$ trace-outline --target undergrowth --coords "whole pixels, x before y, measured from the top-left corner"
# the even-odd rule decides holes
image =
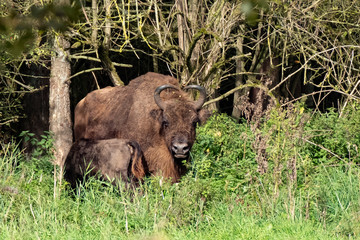
[[[121,183],[117,186],[92,178],[72,191],[66,182],[59,183],[56,178],[59,170],[51,164],[51,137],[44,135],[42,139],[35,141],[36,147],[35,154],[29,161],[15,144],[3,144],[0,163],[0,239],[290,239],[331,239],[360,238],[360,178],[358,149],[360,142],[360,112],[357,106],[350,107],[341,118],[333,109],[326,113],[313,115],[299,104],[282,111],[273,111],[258,129],[254,130],[248,122],[238,123],[226,115],[218,114],[212,116],[206,124],[198,129],[197,141],[192,150],[192,159],[189,173],[183,177],[180,183],[172,185],[158,177],[148,177],[141,186],[134,190],[127,190]],[[266,160],[264,173],[259,170],[258,152],[263,152]]]

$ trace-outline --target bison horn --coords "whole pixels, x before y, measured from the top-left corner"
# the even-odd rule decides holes
[[[162,101],[160,97],[160,93],[164,90],[168,88],[172,88],[178,90],[179,90],[178,88],[172,85],[163,85],[158,87],[157,87],[154,94],[154,99],[157,105],[163,110],[165,109],[165,105],[163,101]]]
[[[190,85],[184,88],[185,89],[194,89],[198,90],[200,94],[199,98],[195,103],[195,108],[196,110],[200,110],[206,99],[206,92],[204,87],[197,85]],[[164,90],[168,88],[172,88],[178,90],[180,90],[178,88],[172,85],[163,85],[158,87],[157,87],[154,94],[154,99],[156,103],[160,108],[164,110],[165,106],[164,102],[162,101],[160,97],[160,93]]]
[[[196,110],[200,110],[204,103],[205,103],[206,97],[206,91],[204,87],[197,85],[190,85],[184,88],[185,89],[195,89],[199,91],[200,95],[198,99],[195,103],[195,106]]]

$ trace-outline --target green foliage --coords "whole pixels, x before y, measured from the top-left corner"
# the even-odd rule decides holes
[[[53,135],[49,132],[45,131],[43,135],[40,136],[40,139],[37,139],[34,134],[27,131],[23,131],[19,136],[23,138],[23,141],[28,143],[32,146],[31,159],[29,159],[29,163],[34,171],[47,172],[51,172],[53,168],[52,162],[53,158],[54,147],[53,143],[54,143]]]
[[[14,3],[12,8],[6,5],[0,7],[0,13],[0,55],[9,57],[10,58],[16,58],[23,53],[29,51],[36,42],[36,37],[43,34],[47,31],[53,30],[59,32],[63,32],[68,29],[70,23],[76,21],[78,18],[79,5],[75,4],[72,6],[58,6],[53,3],[46,4],[42,6],[38,6],[34,5],[30,2],[25,2],[24,6]]]
[[[263,174],[257,175],[257,180],[255,185],[259,184],[259,191],[262,193],[259,197],[259,204],[264,207],[263,211],[272,213],[278,203],[281,189],[286,186],[289,194],[289,208],[291,208],[295,196],[294,195],[297,188],[299,180],[297,171],[303,163],[303,159],[299,155],[299,151],[304,147],[303,134],[304,126],[309,118],[309,114],[305,110],[303,104],[297,104],[286,109],[273,109],[267,117],[260,129],[256,129],[257,133],[257,137],[254,145],[257,150],[258,154],[257,158],[259,163],[262,167]],[[286,211],[290,217],[294,217],[294,209]],[[258,153],[262,153],[260,157]]]
[[[26,239],[51,237],[57,239],[142,239],[146,238],[185,239],[337,239],[359,238],[360,234],[360,190],[360,172],[356,150],[359,145],[359,108],[355,105],[348,107],[341,117],[334,110],[324,114],[311,115],[300,103],[285,110],[273,111],[258,130],[252,131],[249,123],[238,123],[226,115],[213,115],[204,126],[199,127],[197,143],[193,146],[191,171],[177,184],[171,184],[160,177],[149,177],[137,189],[126,189],[122,182],[116,186],[91,177],[74,191],[70,190],[67,184],[55,181],[59,170],[53,167],[49,160],[52,145],[51,135],[47,134],[38,140],[33,138],[32,134],[26,132],[21,135],[38,148],[31,161],[25,161],[21,152],[10,143],[0,155],[0,239]],[[267,164],[267,171],[263,173],[258,172],[257,152],[258,147],[264,147]],[[262,146],[255,144],[256,139],[262,139],[267,143]]]
[[[343,112],[343,116],[339,118],[339,113],[332,109],[325,113],[315,115],[311,122],[307,125],[305,129],[308,134],[309,140],[315,144],[310,145],[306,150],[308,155],[317,163],[324,162],[328,165],[335,164],[344,164],[351,162],[360,163],[359,147],[360,145],[360,125],[359,104],[355,104],[347,107]]]
[[[79,9],[78,1],[73,1],[73,4],[68,6],[60,6],[53,3],[42,3],[41,6],[35,1],[3,1],[0,5],[0,139],[7,141],[10,139],[14,131],[13,123],[24,117],[22,110],[22,98],[24,93],[34,91],[34,87],[26,85],[24,79],[30,76],[24,76],[22,70],[25,64],[29,67],[32,63],[48,67],[48,61],[51,54],[49,36],[52,31],[63,32],[69,29],[71,23],[77,20],[79,16]]]
[[[269,6],[266,0],[246,0],[242,2],[242,6],[241,7],[242,11],[245,15],[247,23],[253,25],[257,24],[256,23],[259,19],[259,14],[260,10],[268,10]]]
[[[318,113],[311,115],[302,104],[297,104],[286,109],[274,109],[257,132],[259,137],[254,140],[262,139],[266,144],[253,144],[255,148],[262,148],[266,150],[265,156],[266,170],[264,174],[256,174],[256,180],[252,185],[252,193],[261,208],[261,214],[268,215],[278,214],[280,208],[291,220],[300,217],[311,218],[326,224],[337,219],[345,218],[348,214],[343,206],[355,200],[342,199],[338,197],[346,188],[343,182],[352,181],[358,181],[358,168],[355,164],[359,161],[358,149],[360,145],[359,138],[360,134],[359,121],[359,110],[358,105],[354,105],[344,110],[342,118],[333,109],[326,113]],[[358,199],[360,193],[356,191],[350,195]],[[295,207],[299,204],[304,206],[304,210]],[[355,203],[354,209],[359,210],[359,205]],[[351,186],[354,192],[355,186]],[[323,186],[330,183],[328,187]]]
[[[347,107],[342,113],[342,117],[333,109],[326,113],[317,113],[312,115],[301,103],[290,106],[286,109],[274,109],[259,128],[252,132],[250,126],[244,123],[237,123],[225,115],[215,115],[203,126],[198,131],[197,142],[193,149],[193,165],[192,174],[201,184],[201,196],[208,200],[236,198],[240,202],[254,201],[257,205],[249,204],[249,210],[258,212],[263,216],[274,216],[283,215],[291,219],[309,219],[326,225],[340,221],[336,231],[340,234],[358,235],[359,230],[358,226],[359,222],[356,212],[360,210],[358,185],[359,181],[359,170],[357,166],[359,159],[358,149],[360,145],[359,108],[357,104]],[[266,170],[263,174],[257,173],[258,154],[264,151],[264,159]]]
[[[21,113],[22,107],[21,101],[22,99],[22,95],[18,94],[16,94],[13,88],[10,83],[6,81],[0,75],[0,126],[3,131],[3,133],[6,127],[7,129],[11,127],[11,123],[16,122],[24,115]],[[0,139],[4,138],[3,134],[1,131],[0,134]]]
[[[204,183],[208,182],[209,191],[222,195],[224,191],[229,193],[236,192],[244,194],[248,191],[246,186],[251,180],[253,174],[256,170],[256,161],[254,161],[255,155],[251,145],[254,137],[247,124],[239,124],[234,120],[223,114],[212,116],[203,127],[199,128],[197,132],[197,139],[192,151],[193,157],[193,172],[194,176]]]
[[[278,209],[279,213],[272,216],[260,216],[254,200],[241,201],[236,196],[220,199],[212,199],[206,198],[201,194],[207,182],[200,181],[188,175],[178,184],[172,185],[158,177],[152,177],[148,179],[139,187],[133,190],[126,190],[122,184],[117,187],[91,177],[84,186],[80,185],[73,194],[61,185],[55,185],[52,171],[41,173],[32,169],[30,162],[22,162],[18,165],[14,164],[15,159],[22,156],[16,149],[2,156],[1,163],[7,159],[12,160],[0,165],[0,211],[1,215],[0,224],[0,239],[31,239],[35,238],[74,239],[136,239],[153,238],[176,239],[285,239],[293,238],[298,239],[344,239],[351,235],[358,234],[357,209],[353,203],[359,202],[358,186],[359,182],[359,171],[354,169],[346,174],[334,171],[327,175],[331,178],[326,178],[321,174],[317,176],[317,180],[319,195],[312,197],[313,202],[322,197],[328,201],[311,205],[315,213],[311,219],[305,220],[300,217],[292,221]],[[326,206],[332,207],[337,215],[332,214],[334,224],[328,221],[326,230],[318,218]],[[341,201],[346,216],[336,209]],[[60,191],[60,195],[54,196],[55,191]],[[332,185],[328,185],[327,179],[331,179]],[[303,205],[299,205],[297,209],[302,209]],[[344,186],[346,192],[341,191]]]
[[[54,142],[53,135],[51,132],[46,131],[45,130],[43,135],[40,135],[40,140],[36,138],[34,133],[30,133],[29,131],[24,131],[18,136],[23,138],[24,142],[28,142],[34,147],[34,151],[32,153],[32,157],[35,158],[42,158],[40,157],[47,158],[51,158],[54,149],[53,142]]]

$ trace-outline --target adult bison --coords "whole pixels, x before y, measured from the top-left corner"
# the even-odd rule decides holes
[[[123,139],[88,140],[82,139],[75,142],[72,146],[65,161],[65,173],[64,178],[70,183],[73,188],[76,187],[76,183],[89,176],[98,176],[106,180],[116,183],[116,180],[121,180],[126,183],[130,182],[135,183],[142,179],[145,175],[147,170],[140,147],[136,142]]]
[[[185,91],[180,90],[178,82],[175,78],[155,73],[148,73],[133,80],[126,87],[109,87],[91,92],[76,105],[74,127],[75,139],[96,139],[119,138],[133,139],[139,143],[144,154],[145,160],[151,174],[159,174],[176,182],[187,171],[183,161],[188,159],[190,150],[195,140],[195,130],[198,123],[203,123],[209,115],[207,110],[201,108],[206,98],[205,88],[195,85],[189,86],[184,89],[195,89],[199,91],[199,99],[193,102]]]

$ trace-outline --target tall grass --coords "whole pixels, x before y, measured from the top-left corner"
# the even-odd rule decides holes
[[[356,125],[360,115],[357,108],[350,109],[347,115],[339,118],[335,112],[321,115],[311,116],[299,106],[290,111],[273,113],[260,129],[255,131],[246,123],[237,123],[225,115],[215,115],[198,132],[198,140],[193,149],[190,171],[179,184],[172,185],[159,178],[153,177],[149,178],[136,190],[125,190],[121,183],[117,187],[93,178],[79,186],[75,191],[71,190],[67,183],[54,183],[54,170],[58,175],[58,169],[54,168],[46,151],[37,151],[43,153],[30,160],[26,160],[16,144],[4,144],[0,159],[0,239],[339,239],[360,238],[360,184],[359,157],[357,153],[360,133]],[[259,144],[255,144],[258,134],[262,134],[267,162],[267,172],[259,173],[257,157]]]

